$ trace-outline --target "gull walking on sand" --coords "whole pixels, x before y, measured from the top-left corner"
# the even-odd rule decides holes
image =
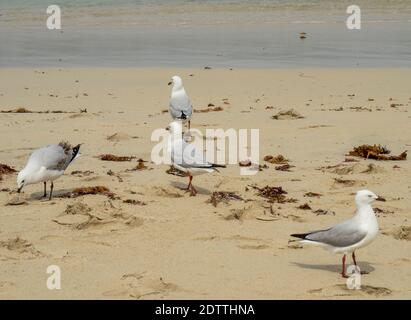
[[[207,161],[205,153],[199,150],[192,144],[187,143],[182,137],[182,126],[180,121],[173,121],[167,128],[170,132],[170,138],[168,143],[168,147],[171,157],[171,161],[174,167],[183,172],[189,177],[189,183],[186,190],[189,191],[191,196],[195,196],[197,192],[192,183],[193,176],[209,173],[216,171],[218,172],[218,168],[225,168],[226,166],[211,163]]]
[[[54,186],[53,181],[61,176],[69,165],[79,154],[80,144],[74,147],[66,142],[61,142],[57,145],[48,145],[34,151],[31,155],[24,169],[19,172],[17,179],[18,193],[20,193],[24,186],[41,182],[44,182],[44,193],[43,198],[47,197],[47,181],[51,181],[49,200],[51,200]]]
[[[299,241],[304,244],[311,244],[318,245],[334,253],[343,254],[342,263],[342,276],[346,278],[345,265],[346,255],[351,253],[354,264],[357,266],[355,254],[355,250],[359,249],[368,245],[376,238],[379,229],[377,220],[371,205],[374,200],[385,201],[384,199],[379,197],[369,190],[361,190],[356,193],[355,200],[357,208],[356,214],[352,218],[334,226],[328,229],[315,231],[302,234],[293,234],[290,236],[303,239]]]
[[[180,120],[185,122],[188,121],[188,128],[190,131],[190,123],[193,112],[193,108],[189,98],[183,86],[182,79],[178,76],[173,76],[171,80],[167,85],[172,85],[171,98],[170,97],[169,110],[170,114],[173,120]]]

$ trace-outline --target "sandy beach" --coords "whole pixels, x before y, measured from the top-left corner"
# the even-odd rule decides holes
[[[81,155],[55,183],[55,198],[51,201],[40,200],[43,184],[27,186],[21,195],[22,205],[6,205],[16,197],[16,173],[4,174],[0,182],[0,299],[326,299],[409,299],[411,295],[410,220],[411,165],[409,161],[381,161],[345,156],[356,146],[364,144],[381,144],[397,155],[411,148],[411,91],[411,69],[267,69],[97,68],[20,68],[1,68],[0,73],[0,111],[13,111],[22,108],[33,113],[0,113],[0,162],[21,171],[34,148],[64,140],[75,144],[82,143]],[[170,92],[167,83],[175,73],[181,76],[196,110],[206,109],[209,104],[222,107],[222,111],[194,113],[192,127],[204,131],[208,128],[260,129],[260,165],[267,165],[255,176],[240,176],[238,165],[231,165],[217,173],[195,177],[194,182],[199,194],[193,198],[182,190],[188,179],[167,174],[169,166],[151,164],[150,156],[154,143],[149,140],[154,129],[166,127],[171,120],[167,111]],[[314,247],[301,247],[295,243],[288,243],[291,234],[324,228],[351,217],[355,213],[354,192],[366,187],[387,200],[376,204],[380,233],[375,242],[356,253],[361,268],[371,273],[362,277],[362,290],[349,290],[339,273],[341,257]],[[270,203],[251,186],[268,186],[283,188],[294,202]],[[90,195],[68,198],[62,197],[73,188],[102,185],[110,190],[109,195]],[[50,264],[60,266],[62,275],[62,289],[50,291],[46,288],[47,268]],[[243,199],[214,204],[207,202],[215,191],[231,191]],[[277,165],[263,161],[266,155],[281,155],[289,159],[290,171],[276,170]],[[102,161],[97,157],[103,154],[136,157],[126,162]],[[300,119],[275,120],[272,116],[291,109],[301,115]],[[139,158],[144,160],[144,166],[137,167]],[[318,192],[319,196],[310,197],[306,194]],[[297,208],[308,203],[308,209]]]

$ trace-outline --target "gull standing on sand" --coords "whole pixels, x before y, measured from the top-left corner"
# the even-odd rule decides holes
[[[69,165],[79,154],[80,144],[72,148],[68,142],[61,142],[57,145],[48,145],[34,151],[31,155],[24,169],[19,172],[17,179],[18,192],[19,194],[24,186],[41,182],[44,182],[44,193],[43,198],[47,197],[47,192],[46,188],[47,180],[51,182],[49,201],[51,200],[54,186],[53,181],[61,176]]]
[[[182,126],[180,121],[173,121],[167,128],[170,132],[170,138],[168,142],[168,147],[171,157],[171,161],[174,167],[185,173],[189,178],[189,183],[186,190],[190,192],[190,196],[194,196],[198,193],[192,184],[193,176],[209,173],[216,171],[218,172],[217,168],[224,168],[227,166],[210,163],[206,159],[205,153],[199,150],[192,144],[188,144],[182,137]]]
[[[377,220],[371,205],[374,200],[385,201],[385,199],[379,197],[369,190],[361,190],[356,193],[355,200],[357,208],[356,214],[352,218],[334,226],[328,229],[315,231],[302,234],[293,234],[290,236],[302,239],[300,243],[318,245],[334,253],[338,253],[343,254],[342,263],[342,276],[346,278],[345,265],[346,255],[352,253],[353,262],[357,266],[355,255],[355,250],[359,249],[368,245],[376,238],[379,229]]]
[[[185,122],[188,121],[188,128],[190,131],[190,123],[193,112],[193,108],[189,98],[183,86],[182,79],[178,76],[173,76],[171,80],[172,81],[167,84],[172,86],[171,96],[169,106],[169,112],[173,120],[180,120]]]

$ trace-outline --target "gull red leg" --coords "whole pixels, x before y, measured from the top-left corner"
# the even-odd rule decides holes
[[[346,260],[346,256],[345,253],[342,259],[342,271],[341,273],[342,277],[347,278],[348,278],[348,277],[345,272],[345,264]]]
[[[190,174],[189,177],[189,183],[186,190],[189,191],[191,190],[192,184],[192,180],[193,178]]]

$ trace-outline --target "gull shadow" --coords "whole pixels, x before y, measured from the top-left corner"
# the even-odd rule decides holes
[[[174,187],[183,191],[186,191],[188,183],[174,182],[169,183]],[[195,189],[196,189],[198,194],[206,195],[210,195],[211,193],[209,190],[199,187],[195,185],[194,184]]]
[[[341,271],[342,265],[340,264],[329,265],[321,264],[309,264],[294,262],[291,263],[301,268],[309,269],[322,270],[332,272],[336,272],[340,273]],[[361,271],[365,271],[369,273],[373,272],[375,269],[372,265],[367,262],[359,262],[357,261]],[[353,264],[349,263],[346,263],[346,268]]]
[[[50,190],[48,186],[47,191],[47,198],[43,198],[44,193],[43,189],[42,191],[35,192],[30,194],[29,196],[30,200],[35,200],[48,199],[48,198],[50,194]],[[57,198],[65,194],[72,192],[72,190],[70,189],[57,189],[59,190],[54,189],[53,192],[53,199],[56,198]]]

